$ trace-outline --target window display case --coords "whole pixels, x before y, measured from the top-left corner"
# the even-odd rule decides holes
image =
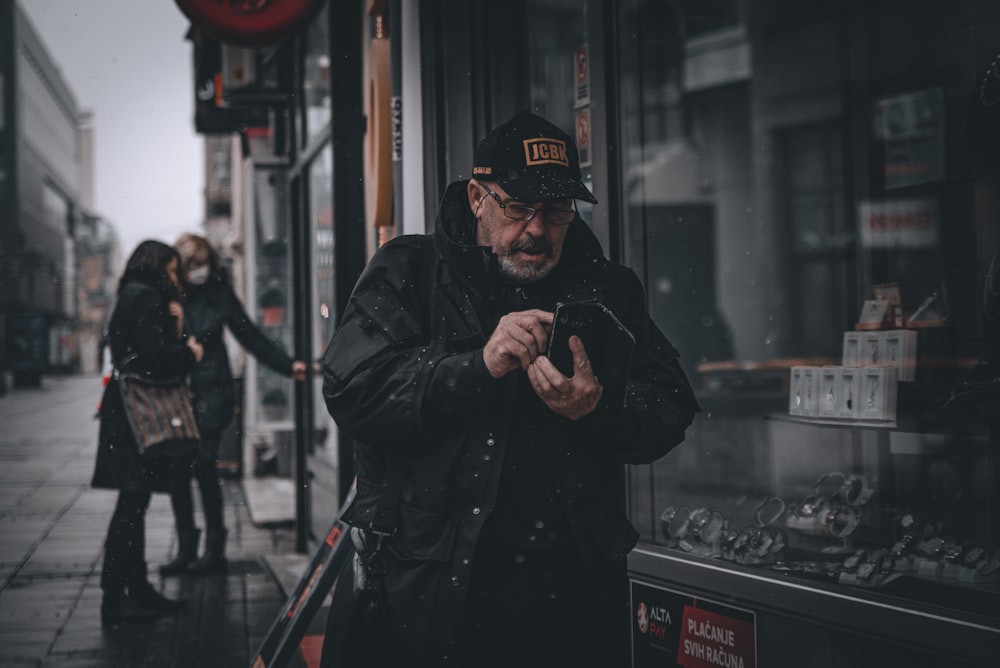
[[[679,585],[688,593],[739,601],[747,607],[773,611],[775,615],[858,636],[878,635],[893,648],[910,647],[969,666],[994,660],[1000,644],[1000,542],[997,530],[1000,501],[996,484],[996,441],[985,418],[962,420],[962,428],[912,431],[896,428],[821,423],[776,412],[767,416],[728,415],[706,397],[710,415],[697,420],[685,444],[653,466],[630,469],[631,516],[643,539],[630,561],[634,577],[643,582]],[[964,638],[961,648],[953,646],[955,633]]]
[[[722,2],[730,19],[723,28],[690,32],[702,5],[631,0],[616,4],[617,43],[622,64],[617,84],[622,156],[624,257],[644,281],[651,315],[678,350],[703,408],[682,445],[653,465],[628,468],[630,516],[642,539],[630,557],[634,666],[711,665],[810,666],[993,666],[1000,655],[1000,377],[1000,320],[983,304],[991,289],[987,268],[1000,247],[1000,171],[968,132],[968,107],[1000,45],[979,39],[984,26],[1000,24],[997,6],[961,0],[946,20],[927,3],[850,3]]]

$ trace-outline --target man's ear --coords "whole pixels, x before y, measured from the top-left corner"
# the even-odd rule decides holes
[[[481,185],[479,185],[478,181],[471,179],[467,186],[467,192],[470,208],[474,215],[481,205],[481,201],[485,194]]]

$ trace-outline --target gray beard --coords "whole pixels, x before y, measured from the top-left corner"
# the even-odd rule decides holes
[[[506,279],[515,284],[528,284],[540,280],[549,274],[557,264],[550,257],[543,265],[517,265],[511,256],[501,256],[499,259],[499,273]]]

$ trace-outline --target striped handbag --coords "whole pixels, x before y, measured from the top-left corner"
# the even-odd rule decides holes
[[[148,457],[164,457],[180,455],[194,451],[197,447],[200,437],[185,380],[155,381],[139,375],[120,373],[116,368],[114,375],[119,387],[127,419],[138,446],[139,454]]]

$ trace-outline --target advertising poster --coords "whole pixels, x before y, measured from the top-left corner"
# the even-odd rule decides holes
[[[874,107],[874,131],[876,138],[883,142],[885,153],[883,172],[886,190],[943,180],[945,175],[945,155],[944,94],[942,88],[931,88],[879,100]]]
[[[633,668],[756,668],[756,637],[755,616],[752,612],[633,580],[631,586]]]
[[[577,47],[574,52],[574,106],[577,108],[590,104],[590,82],[589,59],[589,47],[586,43]]]
[[[581,167],[590,167],[592,162],[591,155],[591,136],[590,109],[587,107],[577,111],[576,115],[575,126],[576,141],[579,157]]]

